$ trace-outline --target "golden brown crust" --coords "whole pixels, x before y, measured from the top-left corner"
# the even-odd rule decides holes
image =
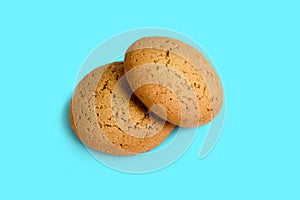
[[[116,120],[112,107],[113,96],[117,95],[123,100],[124,96],[129,95],[125,89],[125,93],[115,93],[114,88],[118,82],[118,80],[124,73],[123,65],[122,61],[117,63],[113,63],[94,70],[81,81],[77,87],[72,98],[70,108],[70,123],[75,133],[84,144],[94,149],[105,153],[124,156],[148,151],[158,145],[168,136],[175,126],[168,123],[164,124],[161,122],[163,129],[154,134],[149,136],[145,133],[139,133],[139,127],[144,127],[151,126],[151,121],[148,113],[143,104],[135,97],[130,98],[129,105],[129,109],[134,126],[132,130],[126,128],[128,122],[124,124],[120,123],[120,119]],[[135,136],[136,132],[139,135]]]
[[[221,108],[223,99],[223,92],[219,77],[214,71],[209,62],[197,51],[193,48],[177,40],[161,37],[152,37],[148,38],[144,38],[135,42],[127,51],[125,57],[124,65],[128,82],[132,88],[138,89],[134,92],[141,101],[149,108],[155,104],[160,104],[166,109],[168,121],[174,124],[186,127],[192,127],[205,124],[211,121],[217,114]],[[160,84],[162,79],[167,84],[171,82],[176,83],[180,78],[184,78],[187,82],[182,84],[182,88],[188,86],[193,92],[197,100],[199,116],[199,120],[195,121],[189,120],[189,116],[184,116],[181,106],[187,107],[187,110],[193,111],[197,108],[192,107],[190,101],[179,97],[177,91],[172,91],[168,88],[155,84],[145,85],[138,88],[137,86],[149,73],[149,71],[134,73],[133,71],[146,65],[150,66],[153,68],[161,68],[165,67],[168,70],[176,71],[178,78],[169,78],[168,74],[156,73],[151,73],[152,79],[157,79]],[[188,111],[185,113],[192,113]]]
[[[130,132],[130,129],[126,129],[131,126],[128,124],[133,123],[132,129],[136,129],[139,127],[137,126],[146,128],[151,122],[150,116],[147,109],[134,95],[130,98],[129,102],[123,101],[123,104],[129,103],[129,110],[131,118],[131,122],[129,121],[124,123],[126,130],[122,130],[122,121],[117,122],[113,115],[111,102],[112,100],[113,91],[121,77],[124,75],[124,71],[123,64],[119,65],[109,65],[102,75],[97,87],[95,103],[96,107],[96,113],[98,117],[98,123],[108,139],[114,144],[119,147],[126,151],[137,153],[145,152],[159,145],[169,134],[173,130],[175,126],[168,123],[164,123],[162,130],[158,130],[154,135],[148,137],[146,134],[141,137],[131,135],[126,131]],[[126,83],[121,90],[130,88]],[[118,110],[117,112],[120,118],[121,110]]]
[[[80,140],[87,146],[95,150],[110,154],[122,156],[130,155],[133,153],[123,151],[122,149],[118,148],[110,142],[100,128],[97,121],[97,117],[95,111],[95,92],[99,79],[104,71],[108,65],[106,65],[92,71],[83,78],[77,86],[73,94],[72,101],[72,115],[77,135]]]

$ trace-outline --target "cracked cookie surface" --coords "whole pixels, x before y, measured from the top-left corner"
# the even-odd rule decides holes
[[[199,125],[203,125],[209,122],[217,115],[221,108],[223,100],[223,91],[220,79],[209,62],[202,54],[192,47],[178,40],[165,37],[147,37],[139,40],[132,44],[126,52],[124,64],[127,79],[136,96],[149,108],[156,104],[161,105],[163,112],[158,109],[152,111],[164,119],[161,113],[165,113],[165,119],[174,124],[185,127],[194,127]]]
[[[148,110],[132,93],[124,77],[124,70],[122,62],[116,62],[97,68],[86,76],[79,84],[76,89],[72,98],[70,109],[70,121],[76,135],[89,147],[102,152],[115,155],[129,155],[148,151],[157,146],[171,133],[175,126],[161,119],[154,115],[149,114]]]

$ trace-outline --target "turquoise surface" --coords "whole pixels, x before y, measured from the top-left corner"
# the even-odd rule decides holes
[[[47,2],[33,1],[1,1],[0,6],[0,88],[1,92],[0,107],[1,111],[0,168],[0,199],[184,199],[300,199],[299,187],[300,183],[300,130],[299,126],[300,98],[299,82],[300,64],[299,58],[300,34],[300,5],[298,1],[193,1],[171,2],[153,1],[102,2],[98,1],[86,1],[81,3],[56,1]],[[204,135],[198,133],[194,142],[181,158],[168,167],[153,173],[141,174],[132,174],[120,172],[109,168],[95,160],[70,130],[67,116],[68,104],[79,68],[85,59],[94,48],[108,38],[121,32],[143,27],[160,27],[178,31],[192,38],[205,48],[216,64],[222,77],[226,93],[226,121],[221,137],[212,152],[203,160],[199,159],[199,149],[202,144]]]

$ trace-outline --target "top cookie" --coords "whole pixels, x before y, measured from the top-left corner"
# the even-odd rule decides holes
[[[126,73],[126,78],[135,94],[144,104],[160,117],[165,119],[174,124],[185,127],[194,127],[199,125],[203,125],[211,121],[217,114],[221,108],[223,100],[223,91],[220,79],[209,62],[201,53],[191,46],[173,38],[161,37],[148,37],[135,41],[128,49],[125,56],[124,66]]]
[[[133,95],[131,97],[131,91],[124,77],[124,70],[122,62],[116,62],[98,68],[89,73],[78,85],[75,90],[72,99],[70,109],[70,119],[71,125],[75,133],[83,143],[91,148],[108,154],[119,155],[131,155],[147,151],[159,145],[171,132],[175,126],[153,115],[149,115],[149,113],[145,106]]]

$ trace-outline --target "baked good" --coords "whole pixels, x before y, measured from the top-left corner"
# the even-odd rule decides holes
[[[135,154],[148,151],[157,146],[171,133],[175,126],[159,118],[153,114],[149,114],[148,110],[132,93],[124,76],[123,62],[115,62],[95,69],[83,78],[76,88],[72,97],[70,108],[70,119],[71,125],[75,133],[84,144],[93,149],[109,154],[122,156]]]
[[[152,111],[159,116],[176,125],[187,127],[194,127],[208,123],[217,115],[221,108],[223,100],[223,92],[221,83],[219,77],[212,67],[210,63],[201,53],[191,46],[176,39],[164,37],[147,37],[138,40],[131,45],[126,52],[125,57],[124,66],[126,74],[126,78],[135,95]],[[160,105],[153,108],[154,105]]]

